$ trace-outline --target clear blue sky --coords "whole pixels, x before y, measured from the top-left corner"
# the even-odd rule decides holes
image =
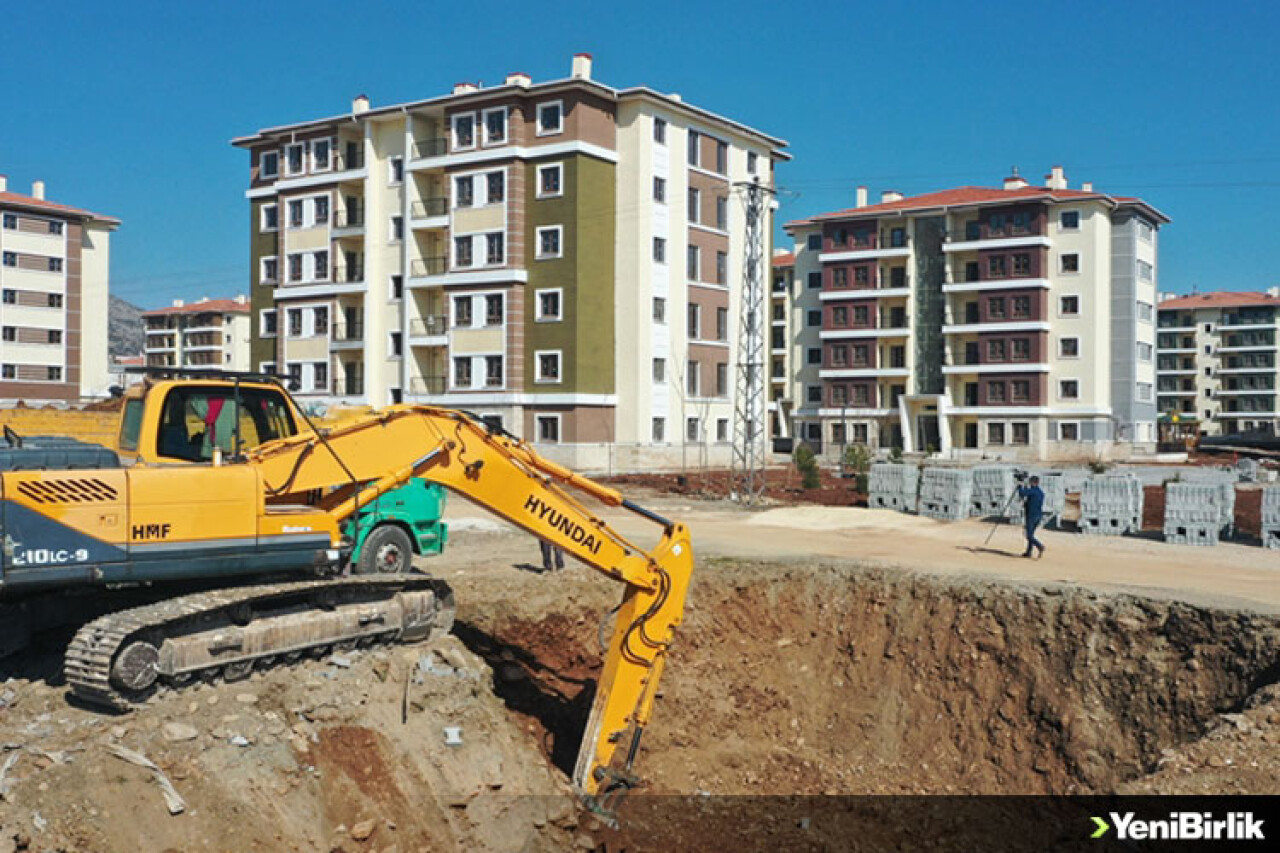
[[[1073,186],[1090,179],[1100,191],[1141,196],[1175,220],[1161,234],[1161,285],[1163,290],[1258,289],[1279,284],[1272,211],[1280,180],[1280,78],[1275,40],[1280,31],[1280,4],[1272,2],[976,3],[931,2],[821,3],[627,3],[612,11],[601,3],[444,4],[432,2],[107,3],[14,4],[0,33],[5,109],[0,115],[0,171],[9,175],[11,191],[29,192],[32,179],[46,179],[50,199],[107,213],[125,221],[113,240],[112,291],[151,308],[175,298],[228,295],[248,288],[248,155],[227,143],[232,137],[269,126],[345,112],[353,95],[367,92],[375,106],[443,94],[459,79],[498,83],[508,71],[527,71],[536,81],[565,76],[577,50],[595,54],[595,78],[614,86],[649,85],[789,140],[795,159],[777,172],[783,195],[779,221],[851,205],[856,184],[910,194],[966,184],[997,185],[1014,164],[1033,181],[1060,162]]]

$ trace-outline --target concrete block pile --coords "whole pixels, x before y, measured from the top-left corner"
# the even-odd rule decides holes
[[[1239,481],[1248,483],[1257,482],[1258,478],[1259,465],[1257,460],[1249,458],[1242,458],[1236,463],[1237,474]]]
[[[1235,534],[1235,503],[1236,497],[1235,484],[1231,482],[1224,482],[1219,485],[1220,495],[1219,501],[1220,517],[1219,528],[1222,534],[1229,538]]]
[[[1081,496],[1081,510],[1079,529],[1084,533],[1094,535],[1123,535],[1127,533],[1137,533],[1141,528],[1143,505],[1143,492],[1140,480],[1131,474],[1095,476],[1084,481]]]
[[[1163,528],[1166,543],[1210,546],[1218,544],[1223,519],[1222,512],[1222,488],[1216,484],[1186,483],[1169,483],[1165,489],[1165,512]]]
[[[963,520],[970,516],[973,493],[973,478],[971,469],[963,468],[952,468],[930,467],[925,469],[921,483],[919,506],[920,515],[942,520]]]
[[[1062,512],[1066,502],[1066,477],[1062,472],[1050,471],[1028,472],[1040,478],[1040,487],[1045,495],[1042,511],[1042,527],[1052,526],[1056,528],[1060,526]],[[1015,499],[1010,509],[1010,521],[1021,525],[1025,519],[1025,505],[1021,499]]]
[[[972,468],[973,478],[972,514],[981,517],[1003,516],[1014,509],[1010,500],[1016,488],[1016,483],[1014,478],[1015,468],[1009,465],[985,465]]]
[[[913,464],[877,463],[872,465],[868,481],[868,505],[872,508],[884,508],[907,512],[916,512],[919,478],[919,469]]]
[[[1261,527],[1262,543],[1265,548],[1280,549],[1280,486],[1268,486],[1263,489],[1261,508]]]

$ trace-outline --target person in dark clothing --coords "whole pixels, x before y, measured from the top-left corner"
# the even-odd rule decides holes
[[[564,555],[561,549],[544,540],[540,540],[540,544],[544,571],[548,572],[564,568]]]
[[[1031,476],[1025,485],[1018,486],[1018,494],[1024,503],[1025,533],[1027,544],[1026,550],[1022,556],[1029,558],[1033,556],[1033,548],[1037,557],[1042,556],[1045,550],[1045,546],[1035,538],[1035,532],[1043,517],[1043,507],[1045,496],[1039,485],[1039,476]]]

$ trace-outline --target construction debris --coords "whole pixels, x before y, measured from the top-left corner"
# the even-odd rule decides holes
[[[154,780],[160,788],[164,797],[167,807],[171,815],[178,815],[186,810],[186,804],[163,771],[148,758],[142,754],[115,743],[107,745],[107,750],[117,757],[130,763],[151,771]]]

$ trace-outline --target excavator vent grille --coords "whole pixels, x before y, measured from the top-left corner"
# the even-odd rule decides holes
[[[118,496],[117,490],[106,482],[92,478],[78,479],[48,479],[37,481],[23,481],[18,484],[18,491],[33,502],[48,504],[66,504],[114,501]]]

